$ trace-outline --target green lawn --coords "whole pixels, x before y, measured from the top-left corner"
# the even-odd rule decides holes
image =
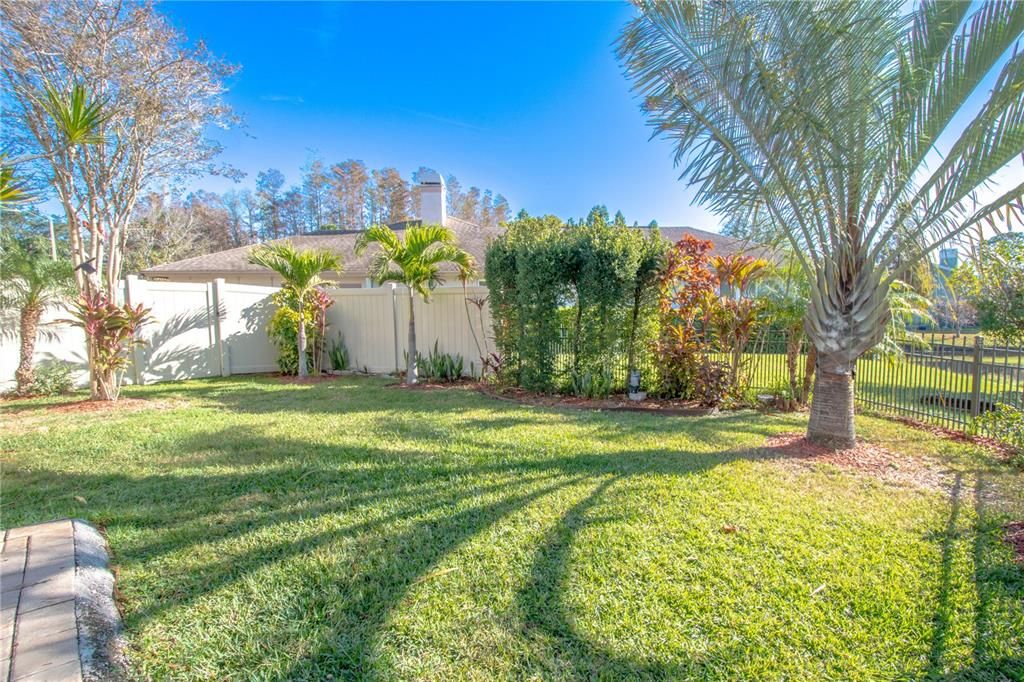
[[[148,408],[119,414],[45,413],[46,400],[4,404],[0,434],[3,463],[2,515],[4,527],[68,516],[83,517],[105,528],[113,553],[134,672],[141,678],[392,679],[920,679],[1022,679],[1024,673],[1024,567],[1013,564],[1000,524],[1024,516],[1024,476],[981,451],[885,421],[860,418],[862,434],[888,448],[935,458],[949,471],[949,491],[900,486],[829,465],[799,466],[762,448],[767,435],[802,429],[804,418],[743,412],[700,418],[525,408],[462,390],[409,391],[387,387],[383,379],[354,378],[314,385],[289,385],[265,378],[232,378],[128,389],[126,395],[151,401]]]

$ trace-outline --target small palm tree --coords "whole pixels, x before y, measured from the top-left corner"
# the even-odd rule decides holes
[[[431,291],[442,282],[440,275],[440,265],[447,262],[456,265],[459,278],[463,282],[469,278],[474,269],[473,259],[467,252],[458,247],[453,231],[439,225],[407,228],[404,240],[400,239],[393,230],[385,226],[371,226],[358,240],[356,246],[357,255],[363,254],[370,243],[376,243],[380,250],[371,263],[370,272],[372,279],[377,283],[392,282],[405,285],[409,290],[409,321],[406,384],[417,384],[415,319],[413,303],[416,293],[425,301],[429,301]]]
[[[74,291],[74,282],[72,266],[68,260],[51,260],[45,240],[39,239],[22,240],[6,237],[0,244],[0,308],[17,312],[19,316],[20,353],[19,364],[15,373],[17,394],[29,393],[35,380],[33,359],[41,318],[44,311],[69,299]]]
[[[340,272],[342,268],[340,260],[336,254],[323,249],[297,250],[288,242],[264,245],[253,250],[248,259],[251,263],[265,267],[277,273],[282,279],[284,288],[291,290],[295,297],[298,320],[297,346],[298,354],[298,377],[307,377],[306,349],[305,302],[308,294],[316,287],[326,283],[321,274],[328,271]]]

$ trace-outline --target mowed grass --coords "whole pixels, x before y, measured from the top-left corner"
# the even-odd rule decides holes
[[[128,389],[128,397],[150,401],[123,413],[54,413],[46,400],[2,404],[2,517],[5,528],[65,516],[83,517],[104,528],[112,550],[133,673],[140,678],[207,679],[772,679],[1022,679],[1024,669],[1024,573],[1002,541],[1002,522],[1024,516],[1022,475],[986,452],[881,420],[859,418],[862,435],[912,458],[927,454],[949,470],[946,490],[897,485],[825,464],[800,467],[763,447],[768,435],[803,429],[805,418],[742,412],[699,418],[529,408],[494,400],[468,390],[402,390],[373,378],[350,378],[314,385],[293,385],[266,378],[232,378]]]

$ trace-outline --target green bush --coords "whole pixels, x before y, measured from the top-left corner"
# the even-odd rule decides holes
[[[1003,443],[1010,450],[1014,462],[1019,466],[1024,466],[1024,412],[1013,406],[998,402],[994,410],[984,412],[972,420],[968,431],[972,436],[984,433]]]
[[[73,367],[70,363],[59,361],[47,361],[36,365],[34,369],[34,379],[27,391],[28,395],[49,396],[54,396],[68,393],[74,388]]]
[[[283,289],[273,295],[272,299],[277,307],[268,325],[268,335],[278,351],[278,367],[283,374],[294,375],[298,373],[298,354],[297,347],[298,325],[298,313],[295,309],[295,295],[289,290]],[[307,346],[307,366],[311,368],[317,367],[318,363],[314,362],[318,349],[322,347],[322,341],[319,320],[321,309],[314,297],[310,295],[305,302],[305,310]]]
[[[485,274],[489,289],[496,344],[509,369],[506,376],[526,389],[546,392],[571,385],[573,376],[580,380],[587,371],[594,375],[613,362],[615,356],[625,353],[635,367],[641,364],[657,331],[657,271],[667,245],[656,230],[650,232],[627,228],[621,221],[609,223],[606,210],[594,210],[584,222],[566,224],[554,216],[535,218],[522,214],[509,224],[505,234],[491,243],[487,252]]]

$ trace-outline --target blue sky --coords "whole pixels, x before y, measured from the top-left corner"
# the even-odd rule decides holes
[[[242,68],[229,84],[228,100],[244,119],[243,129],[216,134],[225,149],[222,159],[249,174],[239,186],[253,185],[257,171],[273,167],[282,171],[290,185],[299,181],[301,166],[316,154],[330,163],[356,157],[372,167],[395,166],[407,177],[422,164],[457,176],[464,186],[475,185],[503,193],[513,208],[568,217],[584,215],[597,202],[623,211],[629,221],[718,229],[720,219],[691,204],[692,193],[679,181],[668,142],[653,140],[613,53],[612,44],[633,10],[625,3],[304,3],[164,2],[159,9],[192,40],[203,40],[214,54]],[[221,192],[234,184],[224,178],[206,178],[192,185]]]

